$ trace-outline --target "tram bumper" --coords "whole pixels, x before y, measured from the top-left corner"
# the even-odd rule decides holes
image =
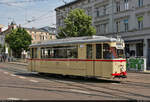
[[[120,73],[114,73],[112,74],[113,78],[127,78],[127,73],[126,72],[122,72]]]

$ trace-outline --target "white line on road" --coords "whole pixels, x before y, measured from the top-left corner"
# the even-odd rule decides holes
[[[6,98],[9,100],[21,100],[18,98]]]
[[[118,83],[112,83],[110,84],[117,85],[121,85]]]
[[[25,77],[19,76],[19,78],[23,79],[27,79]]]
[[[4,72],[4,74],[10,74],[8,72]]]
[[[36,82],[37,83],[39,81],[33,80],[29,80],[32,82]]]
[[[70,91],[77,92],[81,93],[90,94],[90,92],[80,90],[70,89]]]
[[[10,76],[13,76],[14,77],[18,75],[10,74]]]

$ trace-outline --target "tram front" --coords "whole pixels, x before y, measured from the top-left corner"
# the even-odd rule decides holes
[[[125,51],[124,49],[125,47],[124,41],[121,39],[117,39],[117,41],[112,45],[114,46],[111,46],[110,50],[113,57],[113,65],[112,74],[111,74],[113,78],[127,78],[126,68],[126,64]]]

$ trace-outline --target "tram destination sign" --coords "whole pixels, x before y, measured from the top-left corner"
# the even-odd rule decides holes
[[[116,48],[119,49],[123,49],[123,43],[121,42],[117,42],[116,44]]]

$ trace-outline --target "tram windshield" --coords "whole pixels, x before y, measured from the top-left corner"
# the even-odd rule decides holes
[[[111,58],[125,58],[124,51],[123,49],[117,49],[114,47],[112,47],[110,48]]]

